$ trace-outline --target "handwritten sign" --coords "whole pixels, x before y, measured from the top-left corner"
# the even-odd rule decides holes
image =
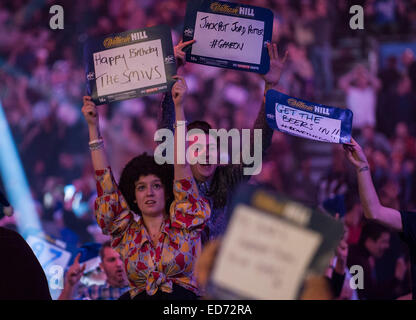
[[[167,91],[173,83],[172,77],[176,72],[176,64],[174,56],[170,28],[163,26],[135,30],[88,41],[84,49],[86,62],[87,89],[96,104],[108,103],[113,101],[129,99],[141,96]]]
[[[195,1],[188,1],[183,37],[185,41],[195,39],[196,43],[192,44],[192,49],[187,51],[186,59],[191,62],[220,67],[262,73],[266,73],[269,69],[269,57],[267,51],[266,43],[271,41],[273,22],[273,14],[269,9],[232,3],[217,1],[199,0]]]
[[[209,283],[208,291],[214,298],[224,299],[295,299],[299,297],[301,288],[305,277],[308,273],[322,274],[326,268],[333,253],[343,234],[343,225],[331,217],[314,211],[298,203],[272,194],[267,191],[250,186],[242,186],[233,202],[231,217],[217,257]]]
[[[318,141],[334,143],[345,143],[350,142],[351,137],[352,121],[353,115],[350,110],[311,103],[300,99],[294,98],[273,90],[269,90],[266,94],[266,115],[269,126],[274,129],[296,136]]]

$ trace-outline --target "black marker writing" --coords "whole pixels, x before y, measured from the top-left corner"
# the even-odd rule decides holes
[[[120,62],[124,62],[124,63],[127,69],[128,68],[125,56],[124,54],[107,57],[101,57],[101,55],[99,53],[97,57],[96,55],[94,59],[95,61],[95,65],[106,64],[110,65],[111,66],[116,65]]]
[[[201,21],[205,22],[203,23],[205,24],[200,24],[200,28],[204,29],[213,30],[221,32],[226,32],[227,30],[227,25],[228,27],[229,23],[223,23],[222,21],[218,22],[209,22],[208,20],[208,16],[201,18]]]
[[[242,51],[244,47],[244,41],[243,43],[235,42],[230,42],[223,39],[219,40],[217,39],[215,39],[210,42],[210,46],[211,48],[230,49],[240,50]]]
[[[129,49],[129,58],[135,58],[133,57],[148,55],[152,53],[156,53],[157,58],[159,56],[159,52],[157,47],[150,47],[150,45],[147,49],[141,48],[140,49],[132,48]]]
[[[141,70],[143,69],[135,70],[126,70],[123,72],[123,76],[124,76],[126,80],[121,84],[123,84],[135,81],[147,80],[151,80],[160,79],[162,76],[161,72],[158,70],[159,66],[155,66],[153,67],[152,67],[148,70]]]

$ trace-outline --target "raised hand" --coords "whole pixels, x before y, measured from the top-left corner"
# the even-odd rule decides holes
[[[79,261],[81,254],[82,253],[79,253],[74,260],[74,262],[70,267],[68,270],[65,280],[65,284],[70,287],[74,287],[79,281],[82,276],[84,271],[85,271],[86,266],[85,264],[81,266],[80,267]]]
[[[183,77],[176,75],[177,76],[173,76],[173,79],[177,80],[173,86],[172,89],[172,95],[175,106],[176,107],[181,107],[183,106],[183,102],[188,88],[185,80]]]
[[[368,162],[363,150],[362,149],[360,145],[352,138],[351,139],[351,143],[349,144],[344,144],[343,146],[346,153],[346,155],[349,160],[356,168],[357,169],[361,170],[367,168],[366,170],[368,170]]]
[[[174,54],[177,61],[178,68],[185,65],[186,64],[185,55],[186,57],[186,53],[182,50],[186,47],[196,42],[196,40],[194,39],[186,42],[184,42],[181,40],[174,48]]]
[[[277,85],[279,81],[286,61],[288,56],[288,51],[286,51],[282,59],[279,57],[276,43],[270,44],[272,43],[267,43],[267,46],[270,59],[270,67],[269,71],[265,74],[260,76],[262,76],[262,77],[265,81],[268,86],[272,87]]]
[[[90,96],[84,96],[83,99],[83,103],[82,112],[89,126],[94,126],[98,128],[98,121],[99,123],[98,117],[99,119],[98,114],[96,106],[92,100]]]

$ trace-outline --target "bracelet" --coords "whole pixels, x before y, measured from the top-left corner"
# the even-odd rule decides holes
[[[184,125],[186,126],[188,122],[185,120],[180,120],[182,121],[175,122],[173,125],[173,127],[174,129],[180,126]]]
[[[97,143],[100,143],[104,141],[102,140],[104,139],[100,138],[95,140],[89,141],[89,145]]]
[[[363,167],[361,167],[358,171],[359,173],[364,171],[368,171],[369,170],[369,166],[367,165]]]
[[[96,140],[90,141],[89,144],[89,149],[92,151],[100,149],[104,146],[104,142],[103,139],[98,139]]]

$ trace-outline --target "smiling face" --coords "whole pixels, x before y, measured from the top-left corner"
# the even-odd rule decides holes
[[[164,187],[160,179],[155,175],[151,174],[146,176],[140,176],[139,180],[135,184],[135,197],[137,205],[141,212],[145,216],[150,216],[154,217],[165,213],[165,192]]]
[[[190,158],[205,158],[206,164],[197,163],[192,165],[190,165],[192,173],[196,180],[201,181],[205,181],[209,179],[214,173],[217,166],[215,163],[209,164],[209,159],[215,159],[216,157],[218,163],[217,149],[217,145],[213,136],[206,134],[189,134],[189,145],[188,149],[192,147],[193,152],[190,153]]]

